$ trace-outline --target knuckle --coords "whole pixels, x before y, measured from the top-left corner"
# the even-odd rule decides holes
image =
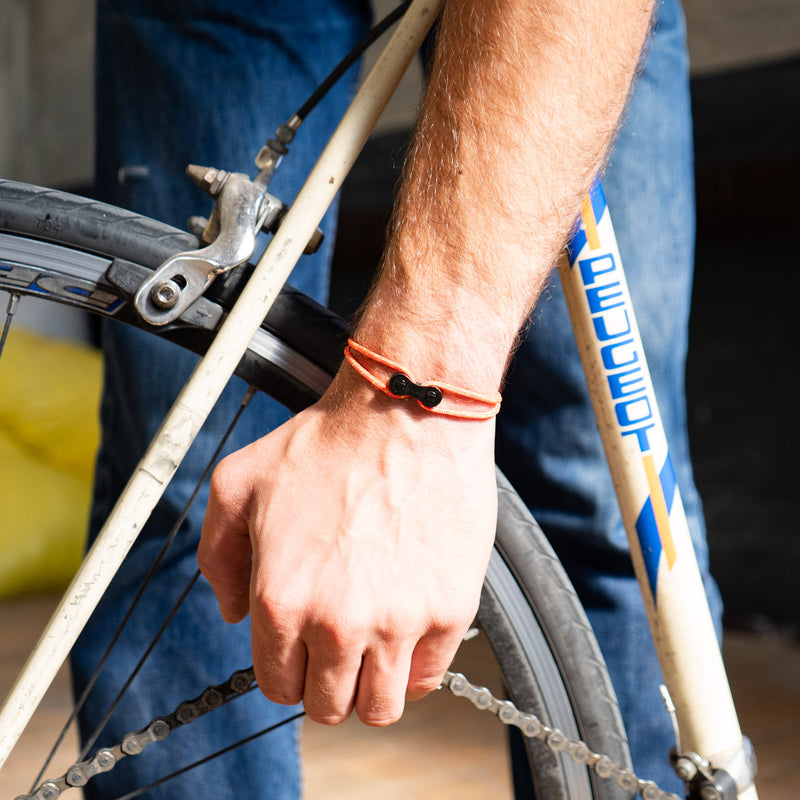
[[[260,628],[271,635],[282,639],[290,635],[296,628],[298,616],[298,609],[288,601],[279,602],[268,592],[256,586],[253,590],[253,603],[257,611],[257,623]]]
[[[239,470],[232,456],[228,456],[219,463],[212,472],[209,483],[210,496],[223,509],[236,506],[242,501],[244,494],[244,487],[248,485],[245,476],[241,475]]]
[[[404,709],[404,701],[402,697],[397,698],[384,694],[377,694],[367,697],[359,696],[356,708],[359,719],[366,725],[373,727],[384,727],[396,723],[402,716]]]
[[[262,687],[260,682],[259,685],[263,694],[269,700],[274,703],[281,705],[290,706],[299,704],[303,699],[301,690],[292,690],[285,685],[281,685],[277,687]]]
[[[416,638],[416,632],[420,627],[418,618],[415,614],[404,613],[399,609],[388,613],[376,628],[374,632],[375,640],[384,645],[389,646]]]
[[[439,612],[428,621],[427,635],[434,637],[450,637],[455,631],[466,630],[470,620],[464,621],[461,615],[451,611]]]
[[[284,706],[292,706],[302,701],[303,697],[303,687],[301,683],[294,679],[276,664],[255,664],[256,681],[261,692],[267,699]]]
[[[223,502],[229,493],[228,489],[233,483],[231,472],[230,462],[225,459],[218,464],[213,471],[209,483],[211,494],[216,497]]]
[[[322,651],[328,653],[331,658],[338,660],[351,653],[362,650],[365,639],[365,627],[357,620],[351,618],[326,618],[309,621],[307,630],[309,641],[314,643]]]
[[[351,700],[347,697],[335,694],[330,686],[316,685],[314,686],[307,686],[303,699],[305,710],[308,717],[318,723],[330,726],[338,725],[346,721],[351,715],[353,707]]]

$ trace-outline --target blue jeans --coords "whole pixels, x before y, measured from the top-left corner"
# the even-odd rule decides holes
[[[97,14],[97,185],[100,198],[184,228],[190,214],[208,214],[210,203],[182,173],[189,162],[253,174],[253,160],[263,143],[289,118],[369,26],[369,0],[293,0],[290,10],[276,3],[218,0],[99,0]],[[106,377],[102,408],[103,439],[98,459],[91,536],[97,530],[195,363],[195,357],[150,336],[109,324],[103,331]],[[208,584],[201,578],[146,664],[97,744],[107,744],[140,727],[252,663],[248,620],[236,626],[224,624]],[[222,396],[185,462],[79,641],[72,664],[76,689],[81,691],[178,513],[185,503],[243,395],[245,386],[235,379]],[[293,709],[272,705],[256,691],[203,718],[88,784],[88,797],[112,797],[149,782],[290,715]],[[297,726],[291,725],[149,792],[148,797],[253,797],[287,800],[301,795]],[[80,719],[82,734],[89,734],[197,567],[195,552],[207,498],[207,484],[182,526],[154,590],[147,593],[110,660],[112,675],[98,682]],[[292,200],[350,99],[358,73],[355,69],[307,119],[269,189],[288,203]],[[325,301],[336,217],[334,209],[322,224],[327,236],[322,252],[302,259],[292,276],[292,284],[319,300]],[[263,397],[255,397],[225,450],[236,450],[287,419],[287,411]]]
[[[177,10],[156,0],[101,0],[98,7],[98,187],[104,199],[182,226],[188,214],[203,213],[207,205],[181,172],[191,162],[247,172],[260,145],[295,109],[366,24],[368,3],[355,0],[294,0],[289,21],[275,18],[267,3],[185,0]],[[631,739],[637,772],[676,788],[664,755],[674,742],[656,687],[658,672],[602,452],[560,292],[554,284],[537,309],[532,332],[518,354],[506,388],[497,441],[497,460],[525,499],[559,551],[585,603],[610,668]],[[707,563],[700,506],[693,484],[686,437],[683,375],[693,256],[693,196],[690,125],[682,19],[676,0],[665,0],[643,74],[604,181],[672,449],[672,456],[705,571]],[[114,331],[104,331],[107,375],[103,406],[104,441],[99,455],[93,533],[114,500],[193,365],[193,358],[132,331]],[[250,662],[248,625],[223,625],[208,586],[201,580],[126,698],[103,741],[115,741],[133,725],[143,724]],[[81,687],[177,511],[182,507],[244,390],[236,381],[225,393],[80,642],[73,665],[76,685]],[[266,798],[297,797],[300,785],[295,730],[289,726],[280,736],[250,745],[208,771],[198,770],[152,793],[153,798],[180,791],[231,796],[245,788]],[[109,796],[124,768],[136,773],[130,780],[144,782],[228,742],[232,730],[248,733],[288,714],[260,698],[234,703],[156,747],[90,784],[91,796]],[[205,488],[182,528],[157,591],[137,613],[111,664],[120,672],[139,656],[142,638],[158,624],[196,566],[194,553],[207,493]],[[304,123],[270,190],[291,200],[353,86],[347,81]],[[285,411],[260,397],[250,407],[226,451],[258,437],[285,418]],[[298,264],[291,282],[319,299],[326,292],[328,251]],[[96,690],[80,721],[87,732],[117,686],[106,680]],[[325,222],[330,248],[334,224],[331,215]]]

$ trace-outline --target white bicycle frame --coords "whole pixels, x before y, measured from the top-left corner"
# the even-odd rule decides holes
[[[727,766],[730,754],[742,752],[742,739],[677,488],[669,484],[668,453],[608,213],[598,184],[584,207],[583,224],[573,243],[573,258],[560,272],[629,538],[634,561],[667,686],[675,701],[683,751],[701,754],[715,765]],[[1,768],[168,484],[333,199],[399,81],[443,5],[444,0],[416,0],[412,4],[327,145],[204,358],[200,361],[141,461],[25,665],[0,712],[0,764]],[[739,795],[742,800],[757,800],[753,786]],[[597,333],[602,325],[607,339]]]
[[[748,775],[747,748],[740,729],[673,468],[605,196],[598,181],[584,202],[579,226],[558,269],[629,542],[631,554],[668,693],[673,703],[680,733],[679,752],[702,755],[712,766]],[[756,788],[741,786],[740,800],[757,800]]]

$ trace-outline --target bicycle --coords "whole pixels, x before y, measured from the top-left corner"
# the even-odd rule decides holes
[[[573,738],[585,738],[589,749],[568,743],[556,733],[490,699],[449,675],[446,681],[485,705],[549,741],[545,749],[528,740],[534,782],[542,797],[621,796],[638,789],[648,797],[662,797],[627,771],[624,742],[607,679],[587,625],[540,532],[501,477],[500,492],[502,507],[497,546],[485,587],[479,621],[495,650],[513,701]],[[203,299],[193,297],[195,287],[204,288],[203,265],[195,285],[190,255],[198,243],[191,238],[139,217],[41,190],[3,184],[3,227],[12,233],[2,242],[4,257],[13,263],[1,283],[19,294],[47,292],[50,297],[144,326],[133,305],[158,315],[159,333],[196,349],[205,349],[235,290],[236,278],[213,286]],[[295,410],[310,402],[339,364],[346,331],[331,316],[285,289],[237,371],[256,386],[268,385],[270,393]],[[215,367],[199,369],[206,378],[232,371],[263,316],[261,309],[244,310],[256,294],[274,295],[307,242],[314,237],[314,227],[338,186],[332,161],[351,161],[375,116],[378,103],[368,109],[366,125],[349,116],[332,141],[331,158],[311,174],[308,186],[285,215],[281,207],[275,217],[283,217],[270,249],[275,278],[259,263],[228,318],[236,321],[224,326],[209,348]],[[169,479],[185,445],[182,436],[170,436],[167,450],[153,449],[139,473],[145,504],[154,503],[155,484]],[[168,419],[164,429],[198,428],[203,412],[196,385],[188,386],[180,402],[182,416]],[[407,63],[419,43],[420,33],[410,42],[398,35],[396,50],[390,46],[376,81],[392,59]],[[61,609],[65,611],[75,596],[101,584],[87,579],[103,556],[94,554]],[[407,12],[406,21],[424,31],[433,19],[431,7],[414,16],[417,5]],[[58,206],[58,227],[42,237],[39,223]],[[48,654],[38,660],[40,674],[27,684],[40,686],[54,659]],[[63,628],[49,628],[49,638],[68,639],[73,635]],[[229,694],[243,680],[240,676],[216,689]],[[188,287],[167,284],[178,274],[189,275]],[[130,523],[123,523],[122,550],[130,545]],[[59,246],[66,245],[67,268],[55,270],[65,251]],[[700,760],[694,766],[700,776],[711,767]],[[583,766],[558,754],[567,748]],[[104,222],[93,227],[86,220],[94,213]],[[128,515],[130,503],[120,506],[116,519]],[[106,236],[109,217],[120,225]],[[587,206],[586,219],[603,217]],[[317,341],[315,331],[332,331]],[[608,754],[611,764],[594,754]],[[94,761],[92,768],[101,771],[103,765]],[[156,308],[147,305],[156,296]]]

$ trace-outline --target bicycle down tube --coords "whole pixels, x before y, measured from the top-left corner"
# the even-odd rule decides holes
[[[380,58],[365,81],[260,260],[234,308],[172,408],[46,628],[0,712],[0,764],[1,768],[106,588],[179,465],[260,324],[314,232],[409,63],[413,59],[444,0],[415,0],[404,16]]]
[[[633,561],[667,688],[675,707],[680,736],[678,757],[699,755],[735,778],[740,800],[757,800],[749,749],[741,733],[674,473],[603,189],[598,180],[584,203],[580,224],[558,269],[627,534]]]

